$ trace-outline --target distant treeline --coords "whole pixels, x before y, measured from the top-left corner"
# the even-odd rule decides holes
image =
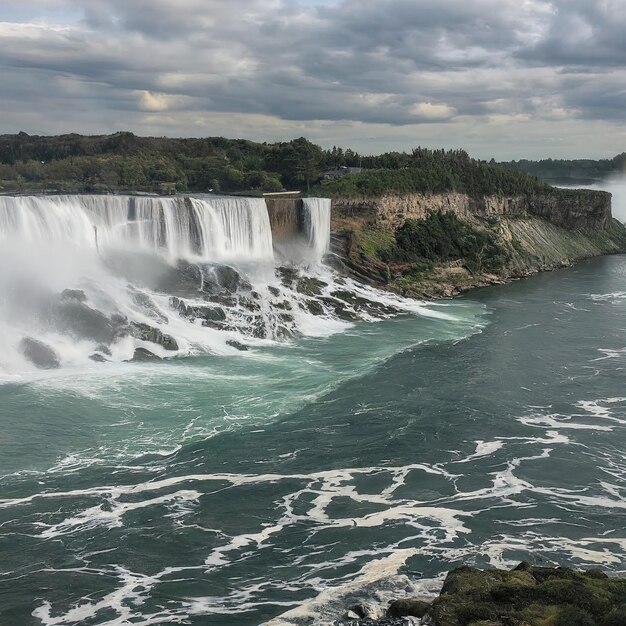
[[[548,159],[536,161],[525,160],[513,161],[501,165],[536,176],[550,183],[559,183],[586,184],[605,179],[613,175],[626,173],[626,152],[611,159],[593,160],[586,159],[570,160],[558,160]]]
[[[463,150],[446,151],[418,148],[409,153],[393,152],[375,156],[364,156],[353,151],[335,147],[327,151],[303,138],[277,143],[262,143],[218,137],[197,139],[144,138],[125,131],[107,136],[83,136],[76,134],[46,137],[23,134],[0,136],[0,191],[11,192],[48,191],[75,192],[159,191],[269,192],[290,189],[326,195],[379,195],[391,192],[432,192],[455,191],[473,194],[521,194],[545,191],[547,186],[537,178],[508,167],[473,159]],[[323,180],[324,171],[358,166],[365,171],[332,180]]]

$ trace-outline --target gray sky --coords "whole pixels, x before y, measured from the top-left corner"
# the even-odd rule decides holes
[[[325,146],[340,145],[369,153],[420,146],[461,147],[482,158],[608,157],[626,150],[626,0],[0,0],[0,133],[54,134],[63,132],[104,133],[127,129],[142,135],[193,136],[220,135],[270,141],[305,136]]]

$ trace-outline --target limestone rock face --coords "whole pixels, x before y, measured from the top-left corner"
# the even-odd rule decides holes
[[[475,197],[459,193],[425,194],[390,194],[375,198],[333,198],[334,217],[344,218],[357,217],[379,228],[395,231],[410,219],[420,220],[435,212],[451,212],[464,220],[532,217],[537,216],[564,228],[589,233],[607,229],[611,222],[611,194],[585,190],[555,190],[554,193],[539,195],[510,197],[491,195]]]

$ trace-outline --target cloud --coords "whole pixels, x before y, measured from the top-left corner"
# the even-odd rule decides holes
[[[455,109],[446,104],[434,104],[430,102],[422,102],[412,106],[410,112],[418,118],[425,120],[437,120],[437,121],[449,119],[454,116],[456,112]]]
[[[572,134],[562,149],[607,151],[626,126],[626,45],[622,34],[626,28],[626,4],[621,0],[323,0],[312,2],[297,0],[111,0],[4,0],[0,37],[0,78],[2,82],[0,131],[52,132],[57,128],[86,132],[109,132],[121,128],[159,134],[209,134],[243,135],[243,130],[267,141],[299,133],[321,142],[335,142],[325,129],[351,136],[358,130],[371,148],[409,136],[418,144],[436,127],[441,145],[475,145],[484,157],[503,152],[496,134],[487,145],[476,134],[510,122],[520,137],[507,139],[506,149],[513,158],[517,144],[528,152],[532,124],[557,131],[574,120],[607,124],[608,133],[578,144]],[[538,138],[534,150],[542,156],[549,147]]]

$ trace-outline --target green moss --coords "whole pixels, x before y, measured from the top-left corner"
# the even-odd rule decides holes
[[[450,572],[443,587],[441,595],[433,604],[430,614],[436,626],[477,626],[481,624],[501,624],[541,626],[622,626],[626,623],[625,594],[624,581],[613,580],[598,572],[580,572],[567,568],[527,567],[510,572],[494,570],[481,571],[465,567]]]
[[[395,243],[395,238],[393,234],[386,230],[369,227],[355,232],[355,241],[360,251],[367,256],[375,258],[380,258],[388,253],[393,247]]]

